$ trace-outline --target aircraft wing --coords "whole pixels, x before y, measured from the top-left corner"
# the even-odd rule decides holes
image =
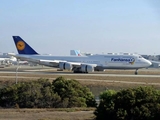
[[[97,66],[97,64],[79,63],[81,62],[73,62],[58,60],[31,60],[33,61],[37,61],[36,63],[47,66],[52,67],[59,68],[63,70],[67,70],[74,71],[77,69],[81,69],[82,72],[93,72],[94,70]]]
[[[89,65],[95,67],[98,65],[96,64],[91,64],[85,63],[75,62],[71,62],[59,60],[39,60],[39,63],[47,63],[51,65],[55,65],[55,64],[59,65],[61,63],[65,63],[70,64],[75,67],[77,67],[83,65]]]

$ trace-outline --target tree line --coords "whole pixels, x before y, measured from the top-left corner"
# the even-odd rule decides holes
[[[63,77],[58,77],[57,79],[52,81],[52,83],[47,79],[39,79],[36,81],[24,82],[20,82],[17,84],[6,86],[0,89],[0,106],[3,107],[8,108],[12,108],[16,106],[14,105],[17,105],[21,108],[60,108],[79,107],[93,107],[97,106],[95,101],[94,96],[90,90],[86,87],[82,86],[78,81],[74,80],[68,80]]]

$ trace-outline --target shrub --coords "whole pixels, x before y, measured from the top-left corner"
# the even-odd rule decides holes
[[[53,81],[51,85],[48,79],[38,79],[37,81],[27,82],[20,82],[17,84],[12,84],[14,85],[4,87],[0,89],[0,106],[3,107],[13,108],[16,104],[17,105],[21,108],[48,108],[67,107],[92,107],[96,105],[95,102],[93,94],[92,94],[88,88],[84,87],[78,82],[75,80],[68,80],[62,77],[60,77]]]
[[[139,87],[137,88],[129,89],[125,89],[118,92],[112,91],[107,91],[103,92],[100,96],[100,103],[94,113],[96,115],[96,119],[99,120],[122,120],[159,120],[160,118],[160,91],[157,90],[152,87]]]
[[[8,86],[4,88],[0,89],[0,106],[3,107],[13,107],[17,104],[18,104],[20,108],[46,108],[55,107],[59,104],[61,100],[60,96],[59,96],[52,91],[52,86],[50,82],[46,79],[39,79],[38,81],[26,82],[20,82],[17,84],[11,85],[13,86]]]
[[[53,91],[58,94],[61,98],[63,102],[64,104],[65,102],[65,106],[60,106],[63,107],[95,107],[96,105],[96,103],[93,95],[88,88],[84,87],[77,81],[72,79],[73,80],[68,80],[63,77],[58,77],[57,79],[52,82],[53,87]]]

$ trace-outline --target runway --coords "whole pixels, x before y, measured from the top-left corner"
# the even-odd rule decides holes
[[[49,75],[60,75],[75,76],[97,76],[112,77],[143,77],[152,78],[156,77],[160,78],[160,75],[134,75],[132,74],[133,75],[129,74],[114,74],[100,73],[87,73],[89,74],[80,73],[76,74],[78,73],[66,72],[57,72],[59,71],[55,72],[43,71],[36,70],[38,71],[31,71],[27,70],[25,71],[26,70],[17,72],[18,74],[34,74]],[[10,73],[15,74],[16,72],[17,71],[0,71],[0,73]]]
[[[124,70],[118,71],[120,70],[108,70],[104,72],[95,72],[87,74],[78,73],[73,73],[69,71],[57,71],[57,69],[43,67],[22,67],[24,68],[20,68],[17,73],[17,79],[19,82],[22,81],[28,81],[37,80],[40,78],[45,78],[50,80],[51,82],[60,76],[63,76],[68,79],[74,79],[80,82],[84,85],[88,85],[92,91],[97,91],[93,93],[96,94],[98,94],[107,88],[110,89],[118,89],[134,87],[144,85],[149,85],[156,86],[160,87],[160,69],[143,69],[138,72],[141,74],[135,75],[134,74],[134,70],[130,71]],[[16,81],[16,67],[11,67],[13,68],[0,69],[0,80],[1,82],[10,81],[13,83]],[[99,91],[98,93],[96,92]]]
[[[139,72],[141,74],[136,75],[134,74],[134,70],[130,71],[126,70],[110,70],[103,72],[95,72],[86,74],[84,73],[74,73],[70,71],[57,71],[57,69],[49,67],[36,66],[32,67],[28,66],[20,66],[18,70],[17,71],[18,74],[30,74],[35,75],[33,74],[38,75],[51,75],[68,76],[84,76],[88,77],[90,76],[95,77],[93,76],[98,77],[98,76],[103,77],[121,77],[144,78],[160,78],[160,69],[140,69]],[[16,74],[16,72],[17,66],[11,66],[13,67],[9,67],[0,69],[0,74]]]

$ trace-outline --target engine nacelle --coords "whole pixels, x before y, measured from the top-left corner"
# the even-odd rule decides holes
[[[63,70],[72,70],[73,66],[72,68],[72,64],[65,62],[60,62],[59,64],[59,68]]]
[[[94,67],[90,65],[81,65],[81,71],[86,73],[90,72],[94,72]]]

